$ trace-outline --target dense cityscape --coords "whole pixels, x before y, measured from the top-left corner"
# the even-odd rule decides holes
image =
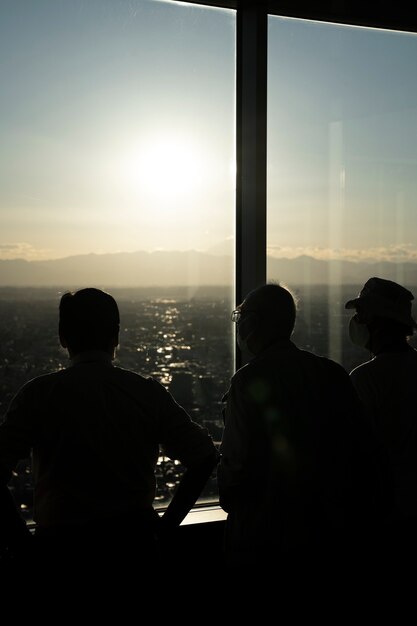
[[[234,304],[231,290],[221,288],[194,292],[178,289],[152,289],[109,289],[118,301],[121,317],[120,343],[115,364],[155,378],[168,388],[180,404],[185,407],[194,420],[206,427],[216,442],[220,442],[223,424],[222,415],[222,397],[227,390],[234,367],[234,327],[229,318]],[[61,292],[56,289],[22,289],[2,288],[0,294],[0,422],[3,418],[11,398],[22,384],[35,376],[65,367],[68,362],[67,354],[59,345],[57,333],[58,305]],[[298,346],[339,361],[348,371],[370,356],[351,344],[347,331],[350,312],[344,310],[344,302],[358,293],[359,287],[330,288],[324,286],[294,289],[299,298],[297,322],[293,338]],[[9,485],[24,516],[30,521],[32,513],[32,487],[30,458],[20,462]],[[157,471],[157,490],[156,505],[165,506],[169,501],[182,473],[181,464],[160,455]],[[201,497],[201,502],[209,502],[217,499],[215,475],[213,475]]]

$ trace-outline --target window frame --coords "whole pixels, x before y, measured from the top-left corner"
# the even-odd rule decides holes
[[[331,0],[313,3],[305,0],[181,0],[181,4],[215,8],[232,9],[236,11],[236,78],[235,95],[236,117],[236,188],[235,211],[235,303],[239,304],[247,293],[266,281],[267,269],[267,90],[268,15],[374,28],[417,33],[417,16],[410,15],[409,4],[402,1],[395,3],[395,13],[380,5],[375,9],[374,3],[360,3],[354,7],[343,1],[334,4]],[[185,529],[190,526],[222,523],[227,516],[218,504],[195,506],[183,523]],[[236,369],[243,365],[240,351],[236,349],[235,362]],[[168,3],[177,3],[177,0],[164,0]]]
[[[267,277],[267,88],[268,16],[272,15],[355,26],[411,32],[417,32],[417,16],[410,15],[409,4],[401,0],[395,4],[395,13],[389,7],[367,2],[353,4],[343,1],[335,3],[330,0],[311,3],[307,0],[181,0],[183,4],[236,10],[236,188],[235,221],[235,304],[240,303],[248,292],[265,282]],[[235,350],[235,369],[239,368],[243,363],[241,351]],[[173,3],[178,0],[166,0]]]
[[[264,283],[267,277],[267,90],[268,15],[398,31],[417,32],[417,16],[410,15],[409,6],[402,0],[395,5],[395,12],[386,7],[369,2],[358,3],[356,7],[345,1],[335,3],[330,0],[312,3],[305,0],[228,0],[220,1],[210,0],[182,0],[182,4],[187,4],[236,10],[236,191],[235,236],[235,304],[240,303],[246,293]],[[237,370],[243,363],[240,351],[236,349],[235,366]],[[221,509],[215,507],[218,511],[217,521],[224,519]],[[193,524],[192,514],[195,509],[190,514],[187,523]]]

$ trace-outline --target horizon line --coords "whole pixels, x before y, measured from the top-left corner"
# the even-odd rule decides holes
[[[41,259],[37,258],[29,259],[22,257],[0,258],[0,262],[10,263],[14,262],[35,263],[44,263],[59,262],[71,259],[76,259],[86,257],[105,257],[121,255],[126,256],[140,254],[148,255],[159,254],[195,254],[220,258],[224,257],[233,259],[235,254],[226,252],[222,253],[211,252],[207,250],[199,250],[193,248],[182,250],[169,249],[171,250],[159,249],[150,251],[146,250],[108,252],[90,252],[75,254],[70,254],[66,256]],[[266,258],[275,261],[295,261],[303,258],[317,262],[330,263],[341,263],[362,264],[389,263],[394,265],[409,264],[417,264],[417,259],[411,258],[396,260],[380,257],[357,258],[341,257],[331,257],[325,258],[306,253],[302,253],[291,256],[277,256],[267,253]]]

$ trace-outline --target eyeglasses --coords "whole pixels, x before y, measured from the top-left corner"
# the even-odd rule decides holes
[[[256,313],[256,311],[246,309],[242,310],[240,308],[236,308],[238,309],[233,310],[230,317],[231,321],[237,324],[240,322],[242,316],[247,314],[250,313]]]
[[[236,309],[231,312],[231,316],[230,318],[232,322],[237,323],[239,322],[241,317],[242,313],[240,309]]]

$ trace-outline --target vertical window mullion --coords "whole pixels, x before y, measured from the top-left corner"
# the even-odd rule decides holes
[[[236,184],[236,303],[240,302],[249,291],[266,281],[266,142],[267,120],[266,112],[267,100],[267,14],[265,2],[259,1],[243,3],[237,10],[237,30],[236,53],[237,57],[236,78],[236,157],[237,161]],[[237,353],[237,362],[242,357]]]

